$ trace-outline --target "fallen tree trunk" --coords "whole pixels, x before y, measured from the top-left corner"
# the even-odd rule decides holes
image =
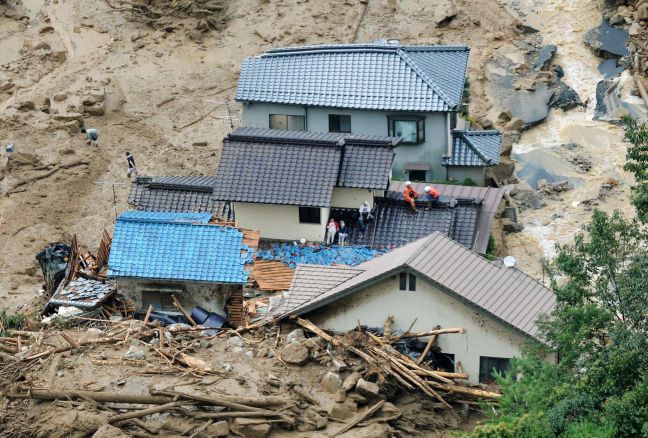
[[[501,398],[501,394],[477,389],[469,388],[464,386],[458,385],[447,385],[439,383],[432,381],[426,381],[429,386],[445,391],[450,392],[475,396],[476,397],[486,398],[497,399]]]
[[[172,402],[150,408],[137,411],[130,412],[123,414],[116,415],[108,419],[109,423],[115,423],[127,420],[144,417],[144,416],[156,413],[164,412],[187,404],[182,402]]]
[[[166,396],[157,396],[134,394],[112,392],[78,391],[47,389],[38,389],[26,388],[26,393],[10,393],[6,396],[10,398],[23,399],[54,400],[60,400],[80,398],[84,397],[101,403],[149,404],[160,405],[172,402],[174,398]]]
[[[400,336],[396,339],[404,339],[409,338],[424,337],[437,335],[442,334],[459,333],[463,334],[467,331],[463,328],[450,328],[446,329],[431,330],[425,332],[411,333],[406,333]]]

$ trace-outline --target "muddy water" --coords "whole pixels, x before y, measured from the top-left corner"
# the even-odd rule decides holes
[[[587,107],[569,111],[553,110],[545,122],[523,133],[518,143],[513,145],[513,157],[518,161],[516,168],[519,179],[527,182],[535,189],[538,178],[550,181],[568,180],[572,189],[561,194],[561,200],[545,200],[546,206],[538,210],[525,210],[518,215],[525,227],[523,232],[509,235],[507,239],[510,254],[516,257],[521,268],[532,274],[541,275],[540,258],[554,257],[556,244],[570,243],[575,233],[591,218],[591,207],[582,203],[595,198],[594,207],[607,211],[618,209],[628,214],[633,212],[628,199],[631,177],[621,169],[625,161],[625,148],[622,129],[606,122],[593,120],[596,85],[603,77],[599,70],[600,61],[583,43],[584,33],[602,23],[597,1],[587,0],[524,0],[508,5],[525,23],[540,30],[546,44],[556,44],[558,49],[554,62],[561,65],[565,72],[564,81],[576,90]],[[577,154],[592,160],[592,169],[588,172],[581,172],[567,160]],[[622,183],[608,196],[598,200],[601,184],[613,179]],[[565,147],[570,143],[577,143],[577,147]]]

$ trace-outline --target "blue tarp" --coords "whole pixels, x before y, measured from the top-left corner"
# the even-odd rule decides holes
[[[271,249],[263,251],[258,251],[257,258],[265,260],[274,260],[281,261],[293,268],[298,264],[329,265],[338,264],[354,266],[387,252],[387,250],[381,249],[371,249],[365,246],[327,246],[321,245],[304,247],[292,244],[274,244]]]

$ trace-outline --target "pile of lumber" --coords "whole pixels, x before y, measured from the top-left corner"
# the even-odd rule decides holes
[[[251,279],[255,281],[259,290],[267,292],[284,291],[289,289],[292,281],[294,271],[284,263],[279,261],[257,259],[254,264],[254,267],[251,273]]]
[[[367,364],[369,369],[378,370],[385,376],[390,378],[401,387],[408,390],[417,390],[438,401],[441,408],[452,408],[451,403],[475,403],[475,399],[483,399],[495,401],[500,398],[501,394],[472,387],[463,382],[469,376],[463,373],[448,372],[430,369],[426,364],[417,363],[408,356],[401,353],[394,348],[393,344],[405,338],[411,338],[430,337],[426,350],[428,351],[439,335],[458,333],[466,333],[463,328],[436,329],[425,332],[413,333],[408,332],[399,336],[390,336],[389,321],[383,336],[378,336],[359,327],[355,330],[342,337],[331,335],[318,327],[310,321],[295,316],[293,320],[299,325],[339,348],[362,359]]]
[[[228,6],[228,0],[135,0],[131,2],[122,2],[131,5],[132,20],[142,22],[156,29],[161,29],[172,26],[171,18],[198,18],[198,30],[222,30],[225,26],[228,16],[227,12]]]

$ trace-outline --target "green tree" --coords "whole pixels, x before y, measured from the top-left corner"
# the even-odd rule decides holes
[[[636,209],[639,219],[643,222],[648,222],[648,126],[644,123],[640,124],[636,119],[630,116],[625,116],[623,120],[625,124],[625,138],[633,145],[627,149],[626,157],[627,161],[624,167],[625,170],[631,172],[634,176],[637,183],[632,189],[632,202]]]

